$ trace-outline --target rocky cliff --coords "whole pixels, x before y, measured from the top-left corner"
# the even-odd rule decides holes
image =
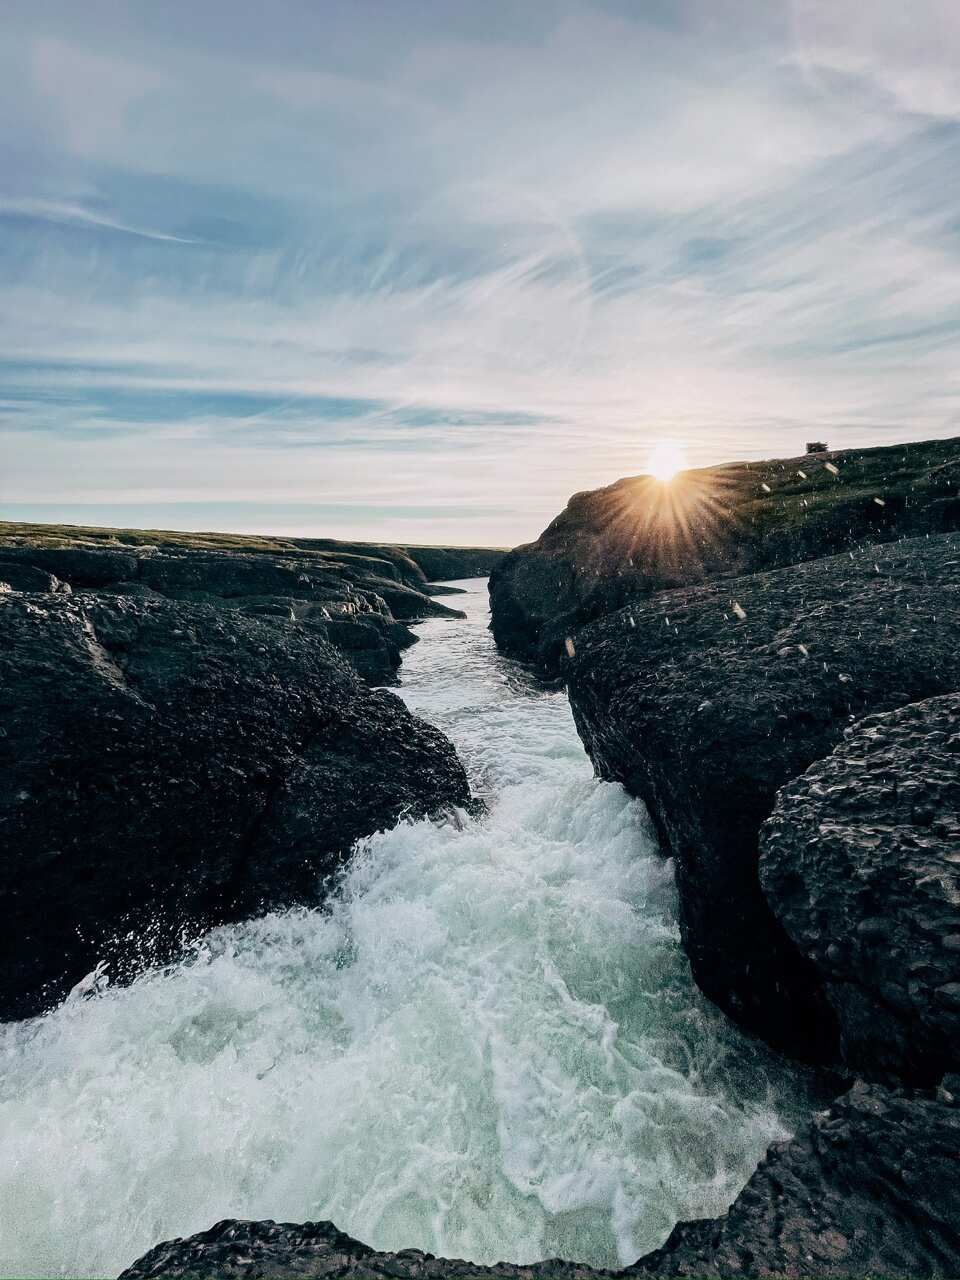
[[[398,565],[375,557],[340,557],[141,544],[112,546],[62,538],[31,542],[21,533],[0,544],[0,876],[6,911],[0,950],[0,1017],[26,1017],[57,1001],[103,961],[112,981],[174,954],[185,935],[274,906],[322,901],[323,885],[359,838],[409,817],[437,816],[470,802],[466,777],[451,744],[388,692],[367,687],[393,679],[403,648],[415,639],[406,621],[459,615],[403,580]]]
[[[786,568],[662,593],[639,600],[575,632],[562,667],[579,731],[600,775],[620,782],[647,803],[665,852],[676,858],[683,938],[697,981],[706,994],[743,1026],[794,1055],[820,1062],[838,1061],[840,1032],[819,971],[789,937],[759,885],[759,828],[773,810],[778,790],[836,747],[849,725],[864,716],[960,689],[960,535],[950,534],[889,544]]]
[[[399,548],[304,539],[296,542],[215,535],[159,534],[156,543],[140,531],[76,530],[50,526],[0,525],[0,583],[23,591],[24,574],[44,573],[57,580],[59,590],[90,589],[128,595],[153,593],[174,600],[205,602],[249,615],[276,616],[300,623],[341,651],[368,683],[393,683],[403,650],[417,639],[405,624],[430,618],[461,616],[435,599],[422,569]]]
[[[733,464],[685,472],[667,486],[648,476],[627,477],[603,489],[575,494],[537,541],[515,549],[493,568],[490,586],[493,630],[500,649],[554,672],[563,654],[565,638],[579,626],[656,591],[778,567],[894,539],[960,529],[960,438],[862,450],[835,451],[791,459]]]

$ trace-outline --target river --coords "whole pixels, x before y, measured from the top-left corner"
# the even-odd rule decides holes
[[[490,811],[485,818],[406,824],[365,841],[325,910],[276,913],[208,934],[178,965],[146,973],[130,987],[72,999],[42,1018],[0,1028],[0,1275],[110,1276],[160,1240],[205,1229],[221,1218],[327,1219],[375,1248],[417,1247],[483,1262],[561,1256],[598,1265],[626,1263],[659,1244],[677,1219],[722,1213],[772,1139],[786,1136],[808,1101],[805,1079],[732,1029],[696,992],[679,943],[671,866],[659,856],[643,808],[616,785],[594,780],[563,692],[543,690],[496,651],[487,628],[485,581],[449,602],[469,611],[467,621],[425,623],[402,668],[402,697],[453,739]]]

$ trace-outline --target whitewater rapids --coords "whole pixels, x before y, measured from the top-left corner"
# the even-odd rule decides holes
[[[466,622],[428,622],[404,660],[402,694],[413,709],[449,733],[491,810],[485,819],[404,825],[366,841],[325,911],[289,911],[212,932],[178,966],[147,972],[130,987],[69,1000],[44,1017],[0,1028],[0,1275],[109,1277],[160,1240],[204,1230],[220,1218],[326,1219],[375,1248],[416,1247],[484,1262],[561,1256],[598,1265],[626,1264],[661,1242],[677,1219],[722,1213],[772,1140],[787,1135],[807,1096],[804,1080],[732,1030],[697,993],[679,945],[671,867],[658,856],[643,809],[617,786],[594,780],[563,693],[541,691],[496,652],[486,629],[486,583],[473,580],[453,603],[470,611]]]

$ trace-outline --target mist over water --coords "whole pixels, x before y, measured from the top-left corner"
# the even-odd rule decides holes
[[[804,1080],[733,1031],[696,992],[679,945],[671,868],[658,855],[642,808],[615,785],[594,780],[563,693],[541,691],[496,653],[486,627],[485,582],[450,602],[470,610],[468,621],[426,623],[402,667],[403,697],[453,738],[491,812],[482,820],[408,824],[365,842],[327,910],[283,912],[211,933],[182,963],[96,997],[71,1000],[43,1018],[0,1028],[0,1275],[114,1275],[157,1241],[209,1227],[221,1217],[330,1220],[376,1248],[418,1247],[484,1262],[563,1256],[604,1266],[629,1262],[660,1243],[677,1219],[721,1213],[744,1183],[770,1140],[786,1135],[805,1098]]]

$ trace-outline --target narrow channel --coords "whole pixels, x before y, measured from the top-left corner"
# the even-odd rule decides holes
[[[325,1219],[376,1248],[417,1247],[483,1262],[561,1257],[604,1266],[628,1263],[661,1242],[678,1219],[721,1213],[747,1179],[770,1140],[787,1135],[807,1102],[805,1080],[730,1027],[696,992],[678,940],[671,866],[658,853],[642,806],[592,775],[563,692],[543,690],[496,652],[487,628],[486,583],[461,582],[466,621],[425,623],[402,668],[402,697],[454,740],[489,811],[484,818],[404,825],[364,842],[327,909],[275,914],[209,934],[182,963],[91,999],[74,998],[43,1018],[0,1028],[0,1273],[24,1277],[114,1275],[157,1241],[205,1229],[221,1218]]]

